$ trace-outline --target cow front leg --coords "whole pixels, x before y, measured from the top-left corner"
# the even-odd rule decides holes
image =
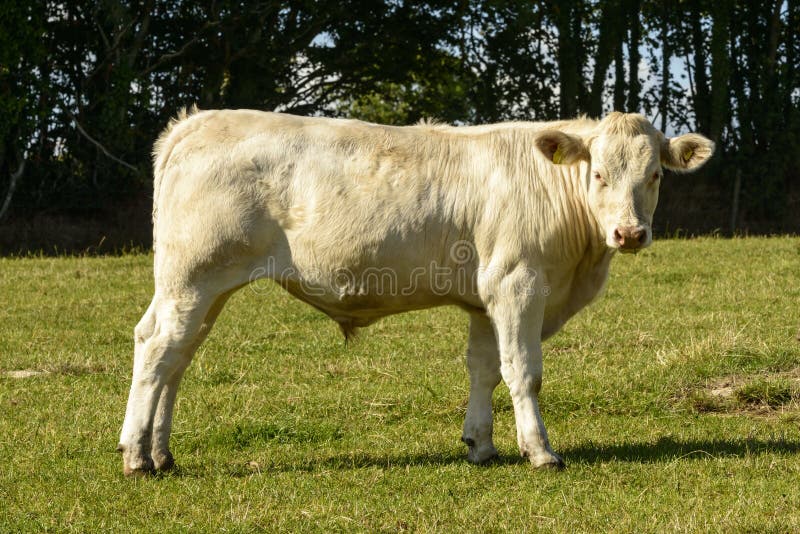
[[[470,389],[468,405],[461,439],[468,447],[468,461],[475,463],[483,463],[497,456],[497,451],[493,443],[492,436],[493,431],[492,396],[494,390],[501,380],[499,352],[493,328],[488,318],[482,314],[473,314],[470,321],[469,338],[466,358],[470,379]]]
[[[205,339],[210,331],[228,299],[233,292],[233,290],[218,297],[206,315],[201,327],[192,344],[188,347],[184,356],[179,362],[170,378],[165,381],[154,418],[151,455],[156,470],[170,470],[174,465],[174,458],[169,448],[169,442],[172,425],[174,406],[178,389],[184,373],[190,362],[192,356],[198,347]]]
[[[513,279],[505,281],[488,312],[495,326],[500,355],[502,377],[509,389],[515,413],[518,445],[521,455],[528,458],[534,467],[559,468],[565,466],[562,460],[551,448],[539,408],[538,399],[542,381],[542,368],[541,331],[544,315],[544,297],[536,295],[536,291],[519,291],[520,287],[534,287]]]

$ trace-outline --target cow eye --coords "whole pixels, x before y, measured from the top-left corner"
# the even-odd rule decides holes
[[[594,172],[593,174],[593,178],[599,182],[600,184],[604,186],[608,184],[606,182],[600,174],[599,172]]]
[[[655,172],[652,176],[651,179],[651,183],[655,183],[661,178],[661,174],[659,172]]]

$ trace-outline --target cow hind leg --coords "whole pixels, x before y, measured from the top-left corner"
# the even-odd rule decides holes
[[[157,300],[154,296],[146,311],[134,329],[134,341],[135,345],[134,352],[134,370],[142,367],[144,356],[145,358],[145,348],[148,342],[154,335],[156,328],[156,308]],[[125,454],[125,446],[121,437],[117,450]],[[143,461],[141,467],[142,472],[148,470],[147,462]],[[131,398],[129,398],[127,411],[131,412]],[[126,462],[126,465],[133,465],[133,462]],[[131,419],[126,416],[126,422]]]
[[[470,378],[470,393],[462,436],[462,440],[468,447],[468,461],[475,463],[483,463],[497,456],[497,451],[493,443],[492,435],[493,431],[492,396],[494,390],[501,380],[500,359],[496,338],[491,323],[485,315],[472,314],[471,318],[467,354],[467,362]]]
[[[135,331],[136,343],[132,381],[127,407],[118,449],[123,453],[124,473],[128,475],[148,473],[157,466],[151,454],[156,416],[159,411],[159,431],[168,430],[171,422],[171,413],[178,382],[199,343],[207,332],[206,319],[216,301],[216,296],[210,298],[197,291],[188,290],[166,295],[157,293]],[[159,448],[159,461],[162,468],[171,464],[171,454],[162,446],[168,439],[160,434],[156,442]],[[164,398],[163,409],[158,410],[163,394]]]
[[[195,351],[207,336],[228,299],[235,290],[232,290],[217,297],[207,313],[198,333],[192,344],[188,349],[186,355],[176,367],[171,377],[166,380],[160,394],[154,418],[151,455],[156,470],[170,470],[174,465],[174,458],[169,448],[169,441],[172,425],[174,406],[178,389],[184,373],[188,366]]]

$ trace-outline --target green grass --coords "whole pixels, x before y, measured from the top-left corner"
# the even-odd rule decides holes
[[[188,371],[179,396],[172,445],[180,468],[169,474],[143,479],[124,479],[116,446],[130,380],[133,328],[151,299],[151,257],[0,259],[0,532],[351,531],[507,531],[796,531],[800,529],[800,413],[798,402],[800,347],[794,336],[800,323],[800,239],[796,238],[663,240],[641,254],[615,258],[606,295],[545,344],[545,379],[541,403],[553,446],[569,464],[564,472],[536,472],[517,455],[512,408],[504,385],[497,389],[495,439],[502,458],[488,466],[469,465],[459,439],[469,386],[463,359],[468,321],[460,311],[448,308],[398,316],[379,322],[346,347],[335,324],[272,286],[244,289],[234,296]],[[13,378],[9,371],[43,371],[27,378]]]

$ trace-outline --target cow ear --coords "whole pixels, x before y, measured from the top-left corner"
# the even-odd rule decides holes
[[[710,159],[714,152],[715,145],[712,141],[701,135],[695,133],[691,133],[668,139],[664,139],[661,150],[661,162],[663,167],[678,172],[691,172],[698,169]]]
[[[580,161],[590,161],[590,153],[585,143],[580,137],[564,133],[557,130],[546,130],[541,132],[536,136],[535,143],[536,147],[544,156],[547,159],[555,164],[571,165]]]

